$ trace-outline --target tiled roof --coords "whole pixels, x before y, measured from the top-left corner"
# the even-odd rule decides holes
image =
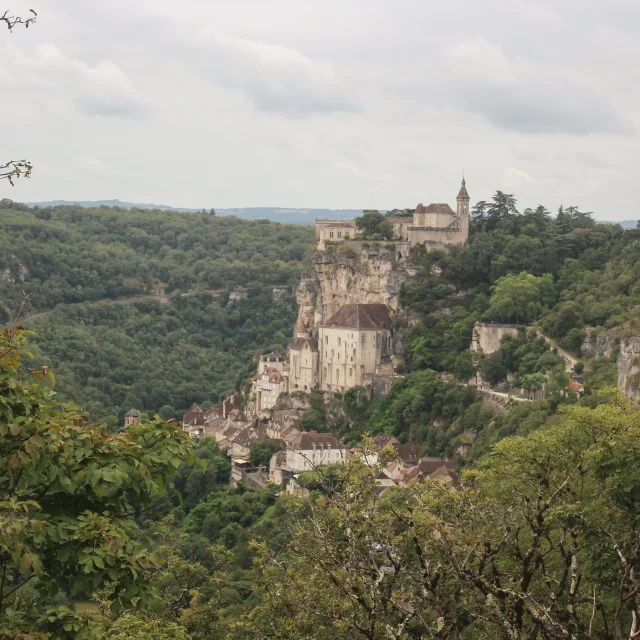
[[[318,340],[314,338],[308,338],[300,337],[294,339],[291,344],[291,349],[293,350],[300,351],[304,348],[305,344],[308,344],[312,351],[318,351]]]
[[[374,440],[375,446],[378,451],[388,445],[392,445],[395,446],[400,444],[398,440],[394,436],[384,433],[380,433],[375,436]]]
[[[332,434],[326,433],[319,433],[314,431],[313,431],[299,433],[296,437],[291,440],[291,448],[301,450],[310,450],[315,447],[345,448],[344,444],[340,443]]]
[[[325,224],[321,227],[325,229],[336,228],[355,228],[355,221],[353,222],[336,221],[328,224]]]
[[[421,459],[417,466],[418,470],[425,475],[429,476],[440,468],[444,466],[451,471],[455,471],[457,468],[457,463],[454,461],[446,461],[439,458],[431,457]]]
[[[140,412],[136,409],[130,409],[126,414],[127,417],[140,417]]]
[[[201,411],[190,411],[183,416],[183,425],[204,425],[205,421],[205,414]]]
[[[360,330],[375,330],[390,329],[392,325],[388,307],[383,304],[348,304],[343,306],[330,318],[321,326],[328,327],[339,327],[352,328]]]
[[[398,457],[406,464],[417,464],[418,462],[421,450],[421,445],[397,445],[395,447],[398,453]]]
[[[429,213],[444,214],[455,215],[454,211],[451,208],[447,203],[432,203],[426,207],[421,203],[416,206],[416,213]]]

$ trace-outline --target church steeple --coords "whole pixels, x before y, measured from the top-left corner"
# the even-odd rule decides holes
[[[467,201],[470,199],[468,193],[466,189],[466,181],[463,173],[463,176],[460,190],[457,197],[458,202],[461,199],[466,199]]]
[[[457,213],[459,217],[468,216],[469,214],[469,206],[470,198],[467,191],[466,186],[466,181],[463,173],[463,177],[460,190],[457,197]]]

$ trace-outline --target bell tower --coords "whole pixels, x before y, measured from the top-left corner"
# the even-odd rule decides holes
[[[470,199],[466,187],[466,181],[463,173],[463,177],[460,190],[456,199],[457,201],[457,215],[459,219],[459,226],[462,235],[461,239],[461,243],[467,243],[469,232],[469,209]]]

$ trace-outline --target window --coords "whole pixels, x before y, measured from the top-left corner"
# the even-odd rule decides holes
[[[325,344],[328,344],[328,337],[329,336],[325,335]]]
[[[339,383],[339,369],[336,369],[336,383]]]
[[[353,372],[351,367],[349,367],[349,378],[352,378]]]
[[[334,233],[335,232],[331,231],[329,233],[330,238],[333,238],[334,237]]]
[[[340,238],[342,237],[342,232],[337,232],[337,237]]]
[[[324,367],[323,372],[323,376],[326,380],[327,376],[327,369],[328,368]]]
[[[365,343],[365,335],[363,332],[361,335],[361,344],[364,345]]]
[[[334,351],[332,348],[331,353],[331,357],[334,358]]]
[[[342,338],[338,337],[337,342],[338,346],[341,346],[341,339]]]
[[[340,358],[340,352],[338,352],[337,357],[338,361]]]

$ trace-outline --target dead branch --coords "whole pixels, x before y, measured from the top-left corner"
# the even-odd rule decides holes
[[[9,10],[6,10],[2,16],[0,17],[0,21],[4,21],[8,27],[9,31],[13,31],[13,28],[17,25],[25,25],[25,28],[27,28],[32,24],[36,23],[37,13],[32,9],[30,9],[30,13],[33,14],[33,17],[25,18],[17,16],[9,16]]]

